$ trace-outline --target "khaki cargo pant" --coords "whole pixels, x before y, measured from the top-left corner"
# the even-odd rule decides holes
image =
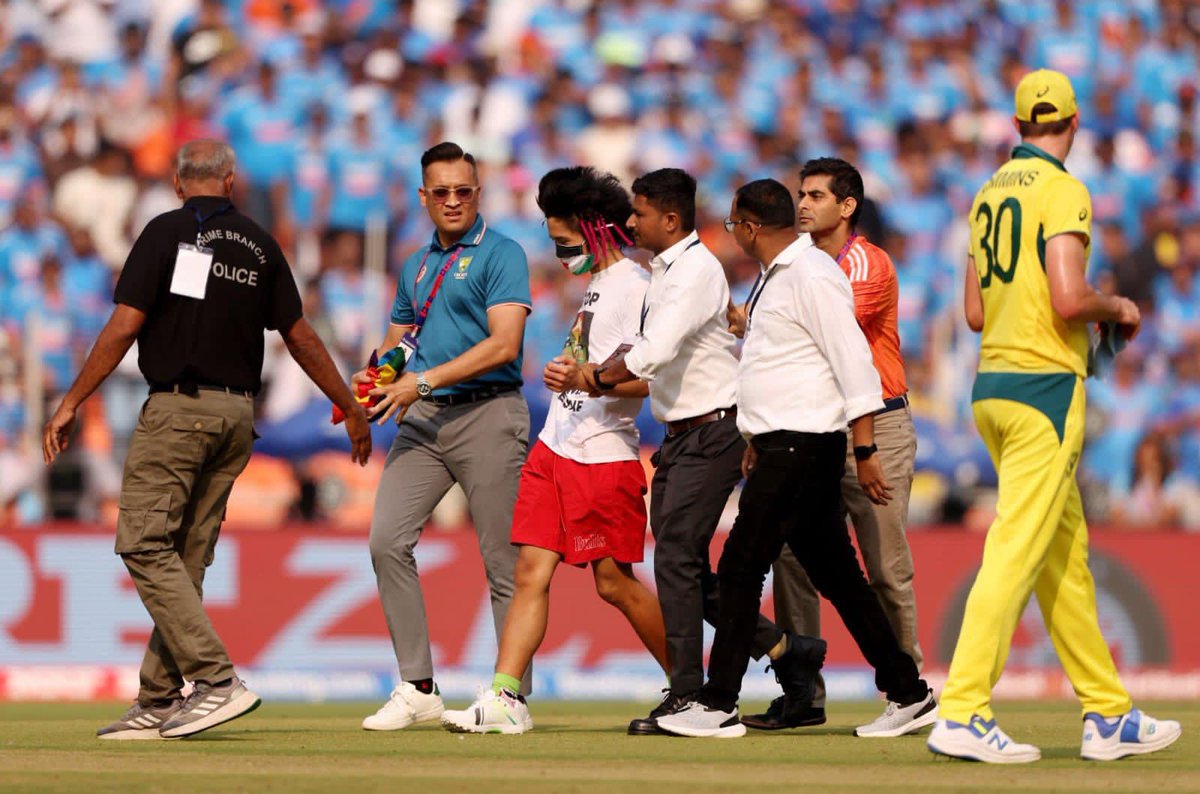
[[[917,639],[915,595],[912,588],[913,562],[905,534],[917,441],[909,407],[904,407],[875,416],[875,440],[886,480],[893,487],[892,500],[886,507],[872,504],[859,484],[851,439],[848,443],[846,470],[841,485],[843,503],[851,519],[871,587],[877,595],[901,646],[912,658],[918,669],[922,669],[923,657]],[[820,636],[820,599],[804,570],[786,546],[773,568],[776,623],[783,629],[800,635]],[[825,703],[824,680],[819,674],[814,706],[823,707]]]
[[[126,458],[114,550],[122,557],[154,625],[140,673],[139,702],[144,705],[178,697],[185,680],[217,683],[235,674],[224,646],[214,630],[202,605],[202,584],[206,569],[211,563],[225,509],[234,481],[249,461],[253,440],[253,402],[244,394],[202,390],[195,397],[167,392],[152,394],[142,407]]]

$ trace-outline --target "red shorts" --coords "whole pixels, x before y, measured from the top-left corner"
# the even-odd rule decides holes
[[[584,464],[556,454],[539,440],[530,452],[521,474],[511,536],[511,543],[538,547],[559,553],[567,564],[582,566],[592,561],[609,557],[624,563],[640,562],[643,558],[647,522],[644,495],[647,489],[644,470],[639,460]]]

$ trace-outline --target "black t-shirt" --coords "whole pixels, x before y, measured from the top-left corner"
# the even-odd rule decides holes
[[[264,329],[285,331],[303,316],[301,300],[291,270],[276,241],[254,221],[238,212],[226,198],[205,196],[189,198],[182,208],[153,218],[134,244],[115,288],[114,301],[147,313],[146,321],[138,337],[140,370],[151,384],[206,384],[255,391],[260,388],[264,349]],[[170,289],[179,243],[197,244],[198,215],[205,219],[199,241],[214,252],[203,300],[171,293]]]

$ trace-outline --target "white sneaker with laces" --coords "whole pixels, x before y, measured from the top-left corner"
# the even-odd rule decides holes
[[[421,693],[412,683],[403,682],[396,686],[387,702],[374,714],[365,718],[362,722],[362,728],[366,730],[383,731],[399,730],[416,723],[438,719],[444,711],[444,705],[438,689],[435,684],[432,694]]]
[[[1179,722],[1168,720],[1157,720],[1136,708],[1119,717],[1105,718],[1095,712],[1086,714],[1083,721],[1083,733],[1081,755],[1084,759],[1101,761],[1119,759],[1130,755],[1151,753],[1171,746],[1182,734]]]
[[[692,701],[683,709],[675,713],[657,718],[657,725],[662,730],[675,735],[691,737],[735,738],[744,736],[747,728],[740,721],[736,707],[731,711],[724,711],[706,706],[698,701]]]
[[[534,728],[526,703],[517,695],[503,688],[499,693],[490,688],[479,692],[475,702],[465,710],[446,710],[441,716],[441,724],[446,730],[457,733],[504,734],[521,734]]]
[[[995,720],[984,720],[978,715],[973,715],[969,723],[964,724],[942,719],[937,721],[927,741],[927,746],[933,753],[966,760],[1003,764],[1029,763],[1041,759],[1040,749],[1032,745],[1016,743],[999,728]]]
[[[913,733],[937,721],[938,707],[931,688],[924,699],[915,703],[903,706],[897,703],[889,701],[883,714],[871,723],[857,727],[854,732],[855,736],[869,738],[891,738]]]

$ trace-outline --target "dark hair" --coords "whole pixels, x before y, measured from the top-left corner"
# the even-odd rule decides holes
[[[639,177],[632,183],[632,193],[643,197],[660,212],[673,212],[679,216],[683,230],[689,232],[695,229],[695,201],[697,182],[691,175],[681,169],[673,168],[664,168],[650,172]]]
[[[758,222],[767,227],[789,228],[794,226],[796,217],[793,199],[788,189],[781,183],[773,179],[759,179],[746,184],[739,188],[735,195],[735,208],[751,216],[750,220]]]
[[[1074,115],[1056,121],[1040,122],[1018,120],[1018,130],[1021,138],[1059,135],[1066,131],[1069,127]],[[1031,119],[1037,119],[1040,114],[1057,112],[1057,108],[1053,104],[1043,102],[1035,104],[1031,111]]]
[[[864,185],[861,175],[857,169],[847,161],[839,158],[824,157],[807,161],[802,168],[800,175],[801,182],[811,176],[830,176],[830,190],[837,201],[842,202],[852,197],[856,202],[856,207],[849,220],[852,229],[856,227],[864,206]]]
[[[615,176],[588,166],[575,166],[555,169],[545,174],[539,182],[536,203],[547,218],[553,217],[568,221],[577,226],[580,219],[599,220],[623,228],[632,211],[629,195]]]
[[[471,166],[474,178],[478,183],[478,171],[475,159],[473,155],[465,151],[458,144],[451,142],[442,142],[425,151],[421,158],[422,175],[433,162],[452,162],[465,161]]]

